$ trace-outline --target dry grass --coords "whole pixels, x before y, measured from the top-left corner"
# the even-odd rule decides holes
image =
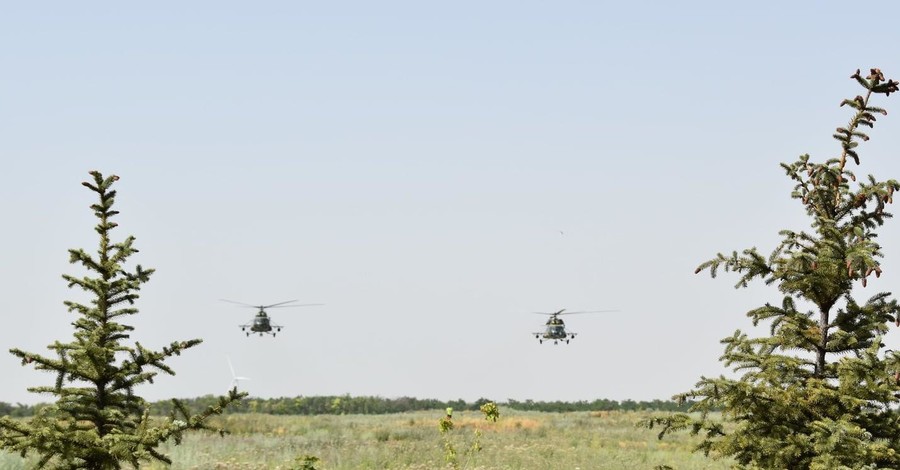
[[[216,434],[190,433],[181,446],[166,445],[162,450],[173,458],[172,470],[243,469],[294,469],[299,456],[312,455],[320,458],[319,469],[347,470],[374,469],[420,470],[446,468],[438,422],[444,411],[382,415],[309,416],[233,415],[218,418],[220,423],[233,433],[223,438]],[[501,418],[496,424],[483,421],[479,412],[454,412],[455,429],[451,438],[461,453],[473,439],[475,429],[481,430],[483,451],[471,454],[468,468],[505,470],[522,469],[581,469],[601,470],[652,469],[658,465],[670,465],[679,470],[722,470],[730,468],[730,462],[710,460],[691,452],[696,440],[685,434],[660,442],[653,431],[637,428],[634,424],[646,415],[634,412],[560,413],[516,412],[501,407]],[[27,468],[18,456],[0,454],[0,470],[18,470]],[[156,463],[141,468],[164,469],[168,467]]]

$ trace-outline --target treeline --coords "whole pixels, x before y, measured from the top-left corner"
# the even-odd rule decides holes
[[[447,401],[407,397],[393,398],[341,395],[343,396],[322,396],[270,398],[248,398],[227,408],[226,413],[257,413],[279,415],[372,414],[386,414],[430,410],[443,410],[448,407],[461,411],[465,410],[476,411],[484,404],[493,401],[483,397],[470,403],[462,399]],[[687,411],[691,403],[680,404],[674,401],[664,400],[640,401],[627,400],[621,401],[603,399],[573,402],[557,401],[547,402],[530,400],[520,401],[509,399],[505,402],[497,402],[502,406],[517,410],[550,412],[603,411],[635,411],[642,410],[665,411]],[[180,400],[191,412],[198,412],[207,407],[216,405],[217,397],[210,395],[200,397]],[[151,404],[151,413],[157,415],[166,415],[172,412],[173,405],[171,401],[161,401]]]
[[[18,403],[14,405],[0,401],[0,416],[19,417],[29,417],[34,415],[40,407],[46,406],[46,404],[27,405]]]
[[[409,397],[387,398],[368,396],[353,397],[348,395],[336,396],[285,397],[264,399],[258,398],[248,398],[230,405],[225,412],[229,414],[238,413],[257,413],[279,415],[294,415],[387,414],[414,411],[441,409],[451,407],[457,410],[477,410],[481,405],[490,401],[483,398],[470,403],[463,400],[443,401],[432,399],[421,399]],[[178,400],[194,413],[217,404],[219,398],[208,394],[207,396]],[[171,401],[162,401],[151,404],[151,414],[160,415],[170,414],[174,405]]]
[[[247,398],[228,407],[224,413],[255,413],[279,415],[296,415],[387,414],[428,410],[442,410],[448,407],[458,410],[478,410],[480,406],[492,400],[481,398],[470,403],[462,399],[447,401],[407,397],[393,398],[342,395],[336,396],[285,397],[264,399],[260,398]],[[627,400],[621,401],[602,399],[572,402],[558,401],[547,402],[530,400],[520,401],[509,399],[498,404],[515,410],[551,412],[602,411],[631,411],[644,410],[667,411],[686,411],[691,403],[681,404],[665,400],[639,401]],[[0,416],[25,417],[31,416],[45,404],[27,405],[0,402]],[[218,404],[218,397],[211,395],[180,400],[191,412],[195,413]],[[175,406],[171,400],[150,403],[151,415],[169,415]]]
[[[639,411],[643,410],[656,411],[673,411],[686,412],[692,404],[691,402],[680,403],[669,400],[638,401],[630,400],[619,401],[604,399],[589,401],[566,402],[560,401],[545,402],[529,400],[519,401],[508,399],[504,406],[517,410],[530,411],[555,412],[596,411]]]

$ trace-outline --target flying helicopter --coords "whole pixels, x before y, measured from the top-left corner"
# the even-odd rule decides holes
[[[280,332],[283,326],[271,323],[270,318],[264,309],[277,308],[300,307],[325,305],[323,304],[292,304],[295,300],[286,301],[268,305],[252,305],[224,299],[219,300],[244,307],[257,309],[259,310],[250,323],[239,325],[241,329],[249,337],[251,333],[259,333],[259,337],[265,334],[271,334],[274,338],[277,332]]]
[[[577,333],[566,330],[564,321],[558,317],[561,315],[575,314],[598,313],[613,312],[617,310],[578,311],[572,312],[565,312],[565,308],[555,312],[532,312],[536,314],[548,315],[549,317],[545,325],[545,330],[541,332],[537,332],[533,333],[536,339],[542,344],[544,340],[553,340],[554,344],[558,344],[560,340],[564,340],[567,345],[577,334]]]

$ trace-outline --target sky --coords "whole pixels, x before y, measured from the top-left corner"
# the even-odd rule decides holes
[[[81,186],[92,169],[117,175],[118,238],[134,234],[139,252],[131,261],[158,270],[141,292],[132,340],[156,349],[176,340],[203,338],[203,343],[166,363],[177,372],[137,391],[150,400],[224,393],[230,385],[229,357],[245,391],[259,397],[344,394],[449,399],[537,400],[664,399],[688,390],[702,377],[730,373],[719,361],[722,339],[738,329],[754,332],[744,313],[782,296],[763,284],[735,291],[735,276],[694,275],[695,266],[719,253],[756,246],[765,254],[776,246],[779,229],[805,229],[809,224],[779,164],[805,153],[820,161],[841,150],[830,134],[851,117],[838,103],[860,91],[850,74],[878,66],[890,79],[900,76],[896,3],[827,2],[352,2],[190,2],[9,2],[0,15],[0,212],[4,226],[0,233],[0,347],[47,353],[46,345],[72,337],[64,300],[87,300],[83,293],[68,289],[60,275],[85,273],[68,262],[67,248],[97,248],[92,193]],[[861,148],[861,175],[900,179],[900,103],[894,95],[878,103],[889,109]],[[30,403],[49,400],[25,388],[52,384],[55,376],[22,366],[14,356],[0,352],[0,401]],[[900,230],[892,220],[881,230],[884,276],[853,293],[863,299],[900,284]],[[282,330],[277,337],[245,337],[238,327],[255,313],[218,299],[262,305],[291,300],[324,306],[269,311]],[[532,313],[563,309],[616,311],[563,317],[578,336],[568,345],[539,344],[533,335],[547,318]]]

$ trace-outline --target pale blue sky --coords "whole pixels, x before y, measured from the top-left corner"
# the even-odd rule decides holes
[[[721,373],[719,339],[748,324],[743,312],[781,296],[767,288],[733,291],[734,277],[695,276],[692,269],[718,252],[755,246],[768,253],[782,228],[804,228],[806,222],[778,165],[806,152],[820,159],[838,152],[830,133],[850,116],[836,105],[859,92],[849,75],[857,68],[881,67],[889,77],[900,77],[896,24],[900,6],[878,1],[869,11],[845,2],[678,2],[428,2],[216,2],[9,3],[0,12],[0,158],[3,162],[0,303],[5,316],[0,351],[15,346],[36,352],[71,333],[62,300],[79,297],[67,289],[59,274],[80,272],[67,264],[66,248],[95,248],[90,193],[79,185],[93,169],[119,174],[120,236],[135,234],[141,252],[134,260],[158,270],[140,302],[134,338],[154,348],[176,339],[203,337],[206,343],[169,363],[180,374],[141,391],[149,399],[223,392],[231,379],[224,356],[230,355],[249,392],[263,397],[326,394],[547,400],[667,398],[690,387],[700,376]],[[881,120],[862,150],[863,174],[900,179],[900,103],[893,97],[881,103],[893,113]],[[324,302],[324,307],[271,312],[286,329],[276,338],[245,338],[236,326],[253,316],[218,299],[255,303]],[[618,313],[570,317],[569,327],[581,335],[568,346],[538,345],[531,334],[545,319],[527,312],[563,309],[620,309]],[[24,387],[53,381],[0,353],[0,402],[38,402]],[[884,229],[885,275],[868,290],[896,290],[897,227]]]

